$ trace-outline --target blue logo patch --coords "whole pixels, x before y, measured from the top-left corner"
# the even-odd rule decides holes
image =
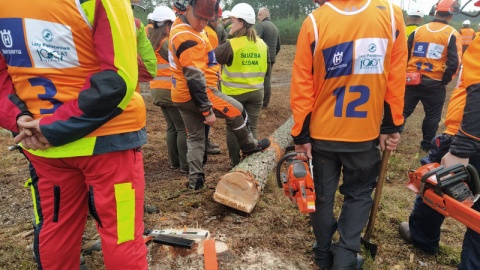
[[[16,18],[4,18],[0,20],[0,50],[6,61],[9,66],[26,67],[32,67],[32,63],[28,53],[24,37],[24,35],[22,19]]]
[[[324,61],[326,72],[325,79],[333,78],[342,76],[346,76],[352,74],[353,56],[353,42],[345,42],[332,47],[323,50]]]
[[[413,56],[422,57],[426,57],[427,51],[428,51],[429,43],[427,42],[416,42],[414,45]]]
[[[212,50],[208,52],[208,67],[211,67],[218,64],[218,62],[216,60],[215,54],[213,50]]]

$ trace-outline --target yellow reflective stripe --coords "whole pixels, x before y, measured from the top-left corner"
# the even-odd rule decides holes
[[[83,138],[73,142],[60,146],[56,147],[52,147],[44,150],[34,150],[28,149],[30,150],[24,149],[33,155],[48,158],[76,157],[79,156],[92,156],[97,137],[86,137],[88,138]]]
[[[250,73],[236,72],[231,72],[226,69],[224,69],[225,75],[231,78],[252,78],[261,77],[261,79],[264,79],[266,72],[254,72]]]
[[[121,102],[119,103],[118,108],[125,109],[129,103],[136,88],[138,79],[137,51],[136,32],[134,21],[133,12],[130,6],[130,1],[124,0],[100,0],[104,8],[109,21],[113,44],[114,56],[114,63],[117,74],[123,78],[127,87],[127,91]]]
[[[233,88],[247,89],[251,89],[256,90],[264,87],[264,82],[262,82],[258,84],[254,85],[243,84],[239,83],[235,83],[226,81],[222,81],[222,85]]]
[[[24,187],[27,188],[31,186],[32,184],[32,179],[30,178],[27,180],[26,181],[24,184]]]
[[[134,240],[135,222],[135,191],[132,187],[132,183],[123,183],[119,184],[114,184],[116,205],[117,221],[117,238],[118,236],[117,245],[127,241]]]
[[[33,187],[32,183],[32,179],[30,178],[24,183],[24,187],[26,188],[29,187],[31,192],[31,195],[33,203],[33,208],[35,219],[35,224],[38,225],[39,223],[39,218],[37,208],[37,204],[34,187]]]

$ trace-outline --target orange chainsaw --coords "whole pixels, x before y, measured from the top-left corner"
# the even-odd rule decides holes
[[[295,159],[297,152],[291,152],[286,154],[277,162],[277,167],[276,174],[278,187],[283,189],[285,194],[299,209],[303,213],[308,213],[315,212],[315,198],[316,198],[313,179],[313,168],[311,159],[308,160],[308,164],[304,161]],[[281,172],[285,161],[287,161],[287,173]],[[294,150],[292,146],[286,148],[286,152]]]
[[[409,172],[409,181],[406,185],[407,187],[422,197],[423,201],[429,206],[446,217],[450,216],[480,234],[480,212],[471,208],[476,201],[480,196],[480,183],[479,176],[476,170],[472,165],[464,166],[460,164],[447,168],[437,163],[430,163],[420,167],[417,170]],[[472,191],[475,190],[475,196]]]

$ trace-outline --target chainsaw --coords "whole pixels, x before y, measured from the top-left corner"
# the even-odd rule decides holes
[[[308,213],[315,212],[315,197],[316,199],[313,177],[313,168],[311,159],[308,160],[308,164],[304,161],[295,159],[297,152],[291,152],[295,148],[291,146],[286,148],[286,154],[278,161],[276,173],[278,187],[283,189],[285,194],[298,208],[303,213]],[[286,161],[287,163],[287,173],[281,172],[283,168],[282,164]]]
[[[479,176],[476,170],[472,165],[464,166],[460,164],[447,168],[437,163],[430,163],[422,166],[416,170],[408,173],[409,181],[406,185],[407,187],[422,197],[424,203],[446,217],[450,216],[480,234],[480,212],[471,208],[480,196],[480,183]]]

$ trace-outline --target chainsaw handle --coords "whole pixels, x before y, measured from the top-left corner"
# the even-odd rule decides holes
[[[296,156],[298,154],[295,152],[291,152],[293,153],[288,153],[283,156],[277,163],[276,176],[277,180],[277,184],[279,188],[282,188],[283,186],[281,179],[281,169],[282,165],[285,161],[286,160]]]
[[[473,183],[475,188],[474,203],[480,198],[480,178],[478,173],[474,166],[470,164],[469,163],[466,167],[467,171],[469,174]]]
[[[283,184],[281,180],[281,169],[283,162],[284,162],[289,159],[297,156],[301,152],[292,152],[284,155],[277,163],[276,176],[277,180],[277,184],[279,188],[283,188]],[[308,159],[308,163],[312,179],[313,181],[313,170],[312,159]],[[294,150],[294,145],[293,148],[289,146],[289,147],[286,148],[286,152]]]

